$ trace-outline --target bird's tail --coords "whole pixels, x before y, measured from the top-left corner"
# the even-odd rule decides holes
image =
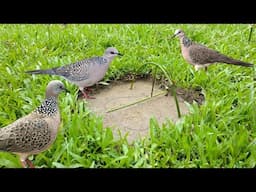
[[[223,58],[222,58],[220,62],[226,63],[229,64],[238,65],[248,67],[252,67],[255,65],[250,63],[249,63],[234,59],[227,57]]]
[[[31,74],[44,74],[55,75],[56,74],[54,69],[47,69],[45,70],[36,70],[26,71],[26,73]]]

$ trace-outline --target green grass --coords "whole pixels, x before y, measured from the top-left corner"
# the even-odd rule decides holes
[[[256,64],[256,34],[252,34],[251,42],[248,44],[249,24],[145,24],[141,25],[123,24],[79,24],[65,26],[56,24],[52,25],[13,25],[1,24],[0,29],[0,85],[0,127],[4,127],[19,118],[31,112],[44,98],[45,88],[48,82],[53,79],[62,80],[71,93],[66,95],[62,93],[59,98],[62,120],[61,128],[55,142],[47,151],[30,157],[37,167],[50,167],[57,168],[62,167],[119,168],[136,168],[141,167],[154,168],[158,167],[179,168],[189,168],[193,167],[208,168],[225,168],[256,167],[256,144],[255,85],[255,69],[223,64],[210,66],[207,72],[201,71],[197,72],[181,57],[178,39],[169,39],[177,28],[182,28],[190,38],[228,55],[241,60]],[[91,112],[86,103],[76,100],[77,87],[69,83],[59,76],[51,77],[46,75],[36,76],[25,74],[25,70],[41,69],[59,66],[96,55],[102,55],[107,46],[115,46],[124,56],[113,61],[104,80],[111,80],[118,79],[128,73],[138,73],[143,74],[150,73],[152,66],[140,67],[147,62],[153,62],[162,65],[175,83],[182,87],[192,87],[201,86],[206,94],[206,103],[199,108],[196,104],[188,105],[191,114],[183,117],[175,124],[170,121],[160,125],[154,117],[150,121],[149,138],[138,140],[129,145],[125,136],[118,140],[114,140],[111,128],[105,129],[101,117]],[[5,152],[0,152],[0,167],[20,167],[19,160],[15,155]],[[161,76],[161,70],[157,71]]]

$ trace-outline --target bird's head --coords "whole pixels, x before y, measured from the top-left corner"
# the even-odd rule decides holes
[[[104,56],[105,56],[109,58],[113,58],[119,55],[120,56],[122,56],[122,54],[118,52],[118,51],[116,48],[112,47],[108,47],[105,51]]]
[[[56,97],[63,91],[68,92],[69,92],[65,87],[63,83],[61,81],[57,80],[53,80],[49,82],[46,88],[46,96],[47,98],[51,96]]]
[[[172,38],[176,37],[176,36],[180,38],[184,37],[185,34],[183,30],[180,29],[176,29],[178,30],[175,30],[175,32],[172,37]]]

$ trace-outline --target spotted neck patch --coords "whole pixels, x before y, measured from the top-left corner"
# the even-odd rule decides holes
[[[184,36],[182,40],[183,45],[186,47],[188,47],[192,45],[192,41],[185,36]]]
[[[57,112],[58,108],[57,101],[55,97],[50,97],[46,99],[42,102],[42,104],[34,111],[40,114],[44,114],[48,116],[52,116],[53,115]]]

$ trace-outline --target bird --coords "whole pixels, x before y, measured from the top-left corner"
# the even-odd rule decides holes
[[[31,113],[24,116],[4,127],[0,128],[0,151],[9,152],[18,155],[22,168],[34,168],[33,164],[28,158],[30,155],[37,154],[44,151],[48,149],[55,140],[57,135],[58,130],[61,122],[60,112],[58,106],[58,96],[62,91],[69,92],[61,81],[57,80],[53,80],[48,83],[46,88],[45,97],[44,101],[35,109]]]
[[[196,43],[189,39],[185,34],[183,30],[179,29],[177,29],[172,37],[172,38],[177,37],[180,39],[181,51],[183,56],[186,61],[194,66],[196,71],[197,71],[202,68],[206,70],[208,66],[213,64],[216,63],[224,63],[229,64],[238,65],[246,67],[252,67],[255,65],[253,64],[234,59],[223,54],[215,50],[209,48],[201,44]]]
[[[108,47],[105,51],[103,56],[97,56],[86,59],[73,63],[62,66],[44,70],[36,70],[26,71],[26,73],[31,74],[44,74],[61,76],[63,77],[70,82],[78,86],[80,91],[83,93],[83,97],[86,98],[90,99],[94,99],[95,98],[90,96],[86,93],[90,91],[89,87],[90,87],[97,83],[104,78],[109,66],[113,59],[117,56],[122,56],[122,54],[118,52],[117,48],[112,47]]]

